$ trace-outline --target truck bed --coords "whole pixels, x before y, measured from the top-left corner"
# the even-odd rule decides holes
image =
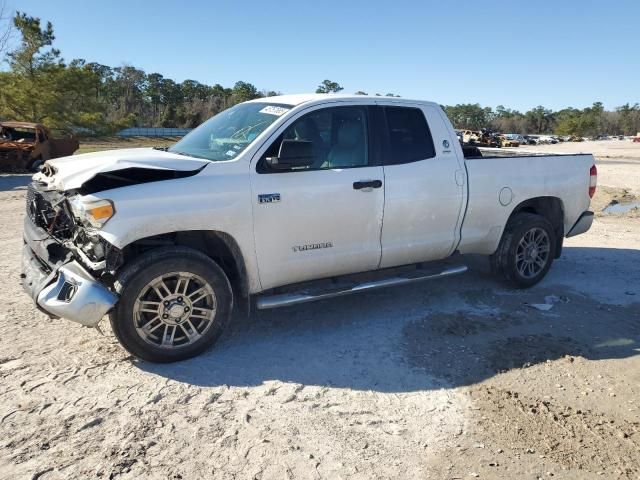
[[[592,154],[586,153],[573,153],[551,152],[542,152],[531,150],[521,147],[516,148],[508,147],[499,148],[485,147],[466,146],[462,148],[466,159],[472,160],[474,159],[493,158],[516,157],[541,157],[539,156],[561,157],[583,155],[592,156]],[[471,149],[477,150],[477,153],[473,152]]]
[[[592,154],[544,154],[523,150],[503,148],[480,148],[482,156],[473,156],[464,158],[467,172],[468,205],[461,232],[461,240],[458,250],[462,253],[490,254],[495,251],[510,214],[524,200],[542,197],[552,197],[560,199],[563,215],[564,233],[568,232],[583,213],[588,210],[590,199],[589,195],[590,169],[595,163]]]

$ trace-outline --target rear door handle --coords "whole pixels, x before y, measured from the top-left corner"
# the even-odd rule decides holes
[[[381,188],[382,186],[382,181],[380,180],[370,180],[366,181],[362,181],[354,182],[352,187],[356,190],[360,190],[368,188]]]

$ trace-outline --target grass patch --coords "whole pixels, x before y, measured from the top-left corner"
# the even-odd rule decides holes
[[[116,149],[149,147],[161,147],[170,146],[176,143],[182,137],[125,137],[107,136],[105,137],[90,137],[80,138],[80,147],[74,154],[79,154]]]

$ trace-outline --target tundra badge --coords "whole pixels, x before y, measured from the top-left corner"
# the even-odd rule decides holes
[[[332,248],[333,246],[332,242],[323,242],[321,243],[311,244],[305,245],[293,246],[292,249],[295,252],[301,252],[310,250],[314,250],[328,248]]]

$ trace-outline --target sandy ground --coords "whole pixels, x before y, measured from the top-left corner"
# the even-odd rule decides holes
[[[595,157],[607,158],[640,159],[640,143],[635,143],[628,140],[600,140],[598,141],[568,142],[561,142],[556,144],[552,144],[531,146],[521,146],[520,149],[555,152],[562,153],[592,153]]]
[[[596,157],[599,170],[599,184],[609,186],[629,189],[640,197],[640,143],[634,143],[630,141],[609,140],[605,141],[565,142],[557,144],[521,147],[517,150],[529,150],[539,152],[578,153],[592,153]]]
[[[104,334],[61,320],[50,320],[36,311],[19,287],[21,236],[26,176],[0,176],[0,272],[5,281],[6,307],[0,315],[0,478],[5,479],[192,479],[196,478],[251,479],[494,478],[541,479],[640,478],[640,219],[633,215],[599,215],[588,234],[568,240],[563,254],[542,283],[527,291],[513,291],[490,276],[485,258],[469,258],[471,272],[465,276],[404,288],[397,288],[238,318],[215,349],[191,361],[170,365],[156,365],[136,361],[121,350],[104,321]],[[640,159],[599,159],[600,176],[611,190],[598,193],[601,206],[625,190],[640,194]]]

